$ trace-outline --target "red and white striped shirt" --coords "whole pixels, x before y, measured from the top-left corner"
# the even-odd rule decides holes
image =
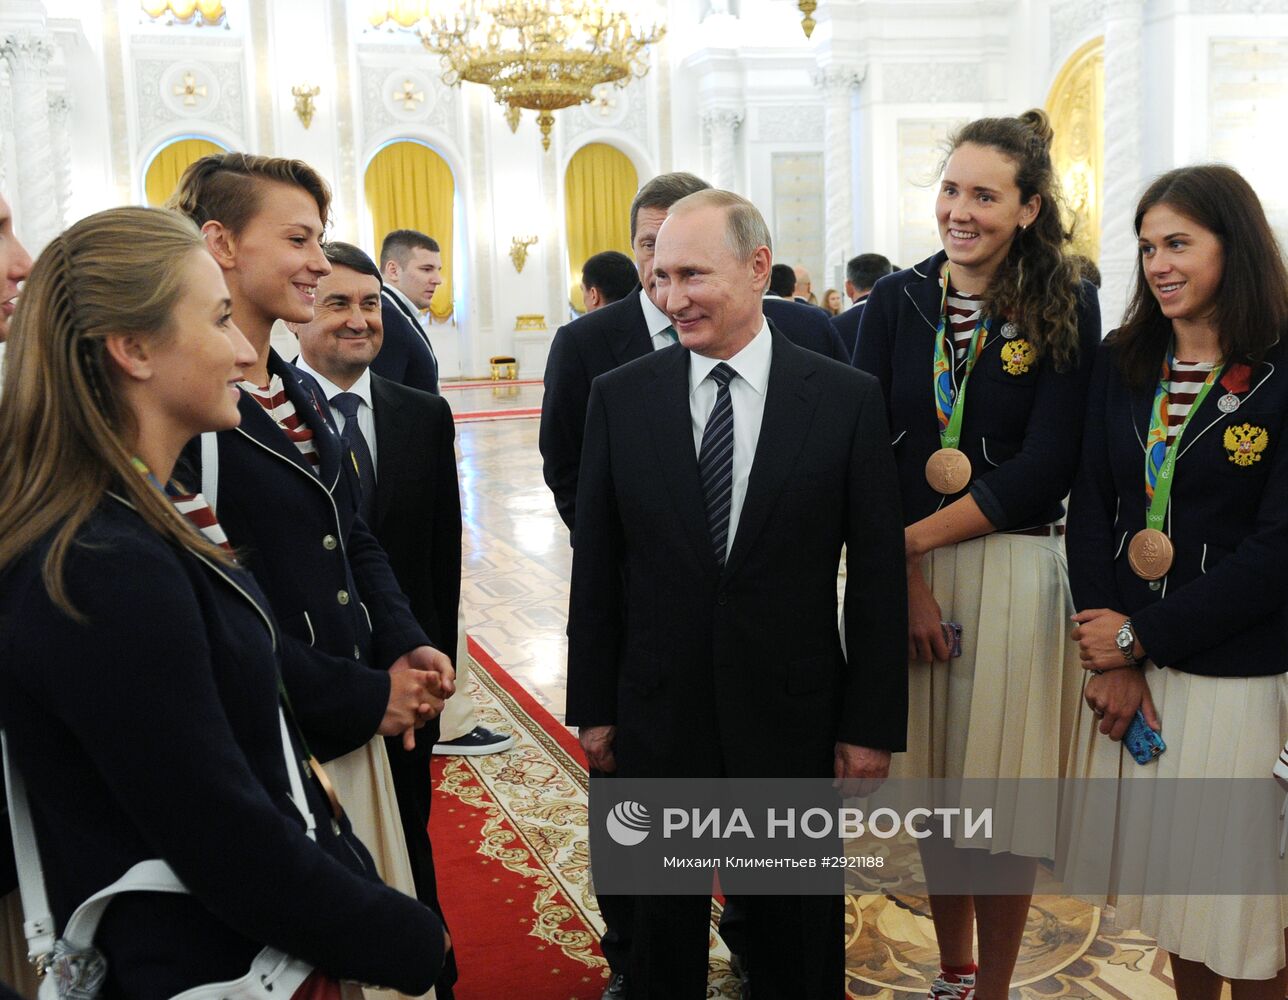
[[[950,285],[945,305],[948,323],[953,343],[955,364],[959,365],[963,364],[967,356],[972,338],[977,328],[983,303],[983,296],[963,293],[957,290]]]
[[[1167,445],[1170,447],[1191,409],[1197,396],[1212,370],[1217,366],[1213,362],[1185,362],[1178,359],[1172,363],[1168,385],[1168,430]]]
[[[284,389],[281,376],[273,374],[267,387],[260,387],[247,380],[237,383],[261,405],[298,449],[311,469],[316,473],[320,466],[320,457],[317,452],[312,429],[299,415]]]
[[[215,514],[201,493],[185,494],[172,493],[168,496],[175,507],[209,542],[231,551],[231,547],[223,530],[216,518]]]

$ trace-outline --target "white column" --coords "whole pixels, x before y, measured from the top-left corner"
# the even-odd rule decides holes
[[[1141,142],[1144,125],[1142,94],[1142,40],[1144,0],[1107,0],[1105,7],[1105,93],[1113,97],[1105,102],[1104,186],[1099,265],[1103,281],[1100,297],[1103,324],[1106,332],[1119,324],[1134,281],[1136,255],[1133,228],[1135,208],[1142,189]]]
[[[866,68],[833,64],[819,70],[814,77],[815,86],[822,89],[825,99],[824,132],[824,187],[825,215],[824,274],[815,276],[815,285],[823,289],[831,283],[833,271],[854,254],[853,227],[854,214],[852,173],[853,95],[866,76]]]
[[[721,108],[709,110],[702,114],[702,124],[710,139],[711,155],[711,170],[710,181],[716,188],[734,191],[737,186],[737,166],[736,149],[737,131],[744,119],[744,112],[733,109]]]
[[[48,103],[50,122],[51,148],[52,152],[59,225],[65,228],[70,222],[70,206],[72,191],[72,177],[71,161],[72,151],[69,125],[71,100],[65,94],[50,94]]]
[[[0,42],[0,56],[8,62],[14,117],[14,135],[22,137],[21,148],[16,150],[16,214],[20,215],[24,242],[33,253],[37,252],[61,230],[58,209],[50,124],[47,78],[49,65],[54,53],[53,43],[46,36],[23,32],[9,35]]]

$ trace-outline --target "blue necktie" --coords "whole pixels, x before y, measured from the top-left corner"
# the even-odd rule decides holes
[[[357,415],[362,399],[358,394],[343,391],[330,399],[330,404],[344,416],[345,422],[340,437],[345,450],[356,469],[360,485],[359,512],[365,522],[370,525],[374,512],[374,503],[376,483],[374,465],[369,447],[358,423]]]
[[[717,564],[722,567],[725,563],[732,498],[734,430],[734,415],[730,395],[729,384],[737,373],[722,361],[706,376],[717,384],[716,400],[704,430],[698,462],[703,488],[708,526]]]

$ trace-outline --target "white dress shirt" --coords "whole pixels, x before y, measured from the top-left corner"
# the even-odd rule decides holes
[[[377,458],[377,446],[374,419],[374,404],[371,392],[371,374],[369,369],[364,370],[362,374],[349,390],[343,390],[308,365],[302,356],[295,363],[298,368],[312,376],[318,383],[329,402],[337,394],[347,391],[358,395],[362,402],[358,409],[357,419],[359,428],[368,445],[373,465],[373,475],[376,466]],[[332,405],[330,409],[338,430],[342,432],[347,419]]]
[[[737,374],[728,384],[733,412],[734,436],[731,501],[726,551],[726,559],[733,546],[761,429],[767,385],[772,357],[772,341],[767,321],[763,321],[760,330],[740,352],[726,362]],[[691,353],[689,369],[691,419],[696,453],[700,456],[703,433],[716,401],[717,384],[707,377],[720,360]]]
[[[678,333],[674,339],[670,334],[662,333],[669,328],[673,330],[673,326],[669,318],[649,297],[645,291],[641,288],[639,295],[646,323],[654,350],[661,350],[677,342]]]

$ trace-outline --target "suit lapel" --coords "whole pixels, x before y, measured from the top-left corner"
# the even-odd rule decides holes
[[[1233,367],[1227,370],[1212,388],[1191,421],[1192,426],[1183,437],[1181,450],[1177,457],[1178,462],[1195,442],[1214,426],[1230,416],[1237,417],[1238,409],[1228,414],[1220,408],[1219,401],[1229,393],[1239,400],[1239,410],[1245,401],[1251,398],[1274,375],[1275,367],[1272,363],[1265,362],[1255,366],[1249,374],[1247,386],[1240,392],[1231,390],[1228,385],[1223,385],[1222,381],[1230,382],[1228,377],[1233,371]]]
[[[388,509],[401,458],[405,454],[404,441],[400,431],[404,423],[397,418],[397,412],[402,406],[402,400],[390,392],[384,379],[372,373],[371,379],[377,452],[376,465],[377,478],[375,516],[375,526],[382,522]]]
[[[760,432],[737,529],[725,568],[725,577],[736,573],[764,527],[776,500],[789,478],[809,430],[819,394],[807,383],[814,366],[807,351],[789,344],[784,336],[773,330],[773,351]]]
[[[419,318],[406,304],[400,296],[391,291],[387,287],[382,290],[382,295],[399,310],[402,315],[410,322],[413,329],[420,338],[430,349],[432,355],[432,347],[429,343],[428,335],[421,325]]]
[[[609,347],[617,366],[647,355],[652,351],[652,342],[637,288],[635,292],[622,301],[623,305],[618,323],[610,329],[607,339]],[[686,390],[686,410],[687,408],[687,388]]]
[[[285,392],[295,407],[297,415],[312,429],[314,446],[319,457],[318,478],[330,491],[334,489],[339,477],[342,447],[338,437],[323,410],[328,403],[303,382],[297,369],[284,361],[274,353],[270,355],[269,364],[270,373],[281,375]],[[297,460],[303,463],[303,459],[294,444],[287,441]]]
[[[693,438],[689,399],[689,352],[681,350],[673,353],[646,389],[643,412],[651,432],[657,463],[676,511],[701,565],[714,574],[716,564],[705,515],[705,506]]]

